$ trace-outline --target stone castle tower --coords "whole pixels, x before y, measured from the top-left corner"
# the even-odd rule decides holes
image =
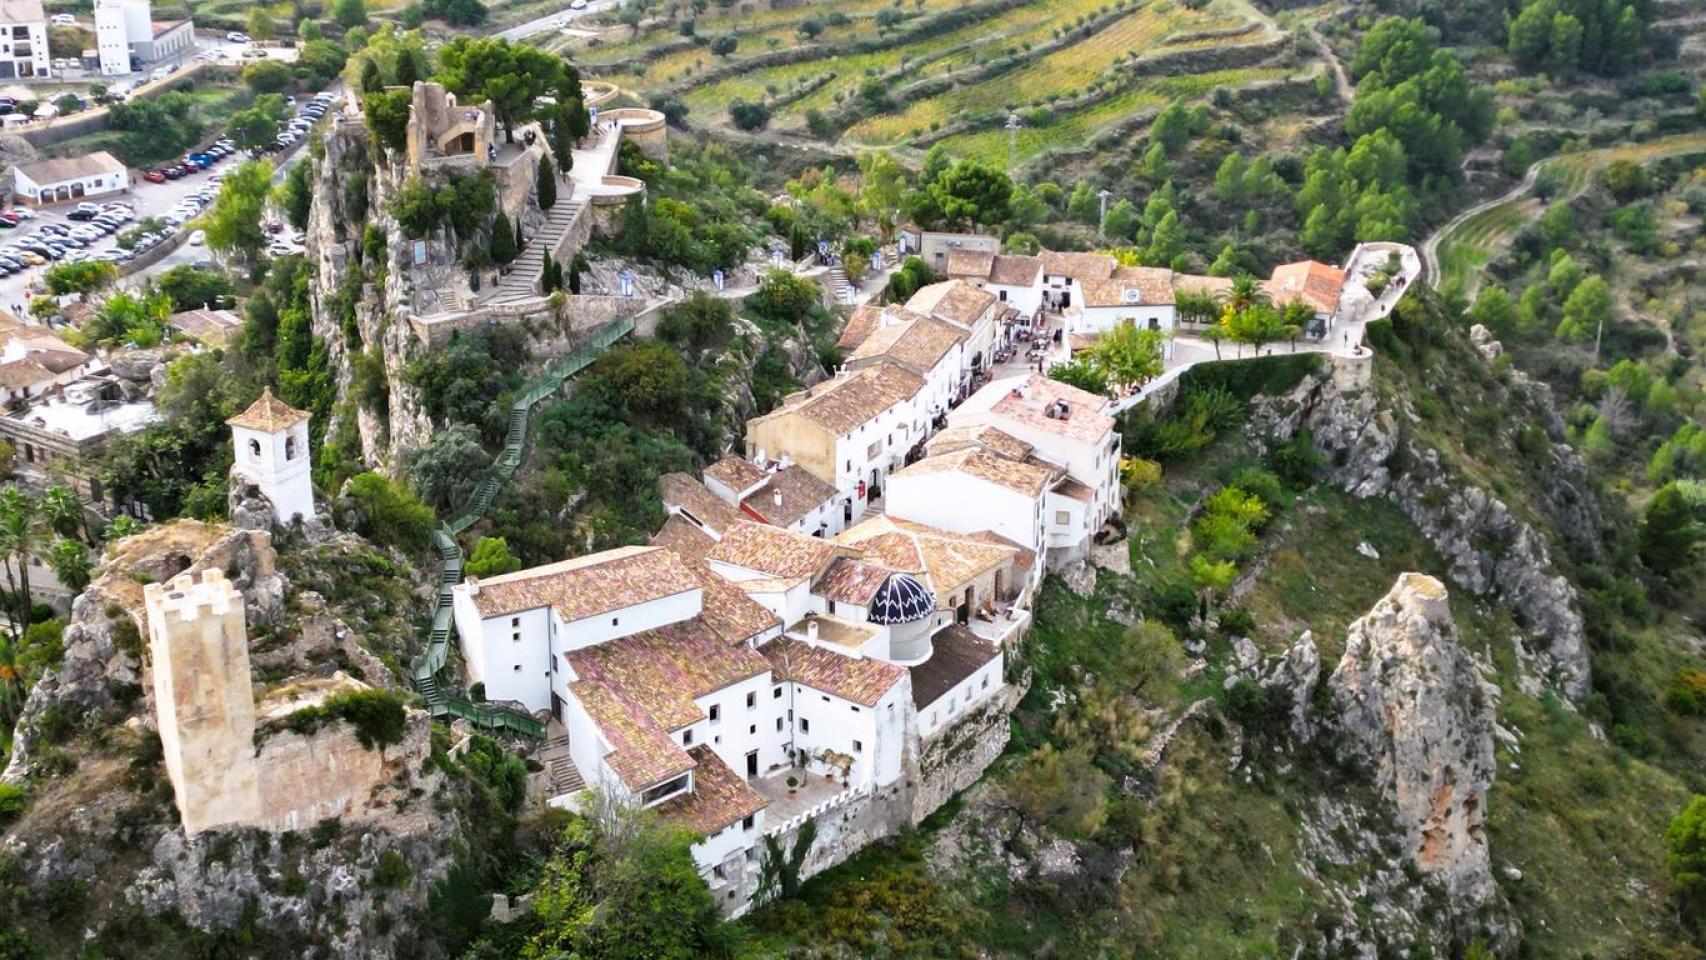
[[[197,580],[185,573],[165,585],[149,584],[145,589],[156,712],[165,762],[185,831],[188,836],[215,826],[256,821],[261,812],[257,767],[252,740],[255,718],[243,597],[218,569],[209,569]]]
[[[305,522],[315,519],[308,434],[309,413],[291,407],[275,398],[268,387],[248,409],[226,421],[233,431],[234,459],[232,473],[255,485],[265,494],[273,506],[277,523],[287,525],[299,515]]]

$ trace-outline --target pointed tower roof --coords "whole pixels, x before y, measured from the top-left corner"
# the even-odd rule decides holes
[[[309,419],[311,415],[305,411],[295,409],[274,397],[268,385],[261,395],[248,409],[226,421],[227,425],[271,433],[280,432]]]

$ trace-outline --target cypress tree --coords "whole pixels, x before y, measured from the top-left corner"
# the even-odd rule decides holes
[[[490,259],[500,266],[510,264],[517,256],[517,248],[508,218],[500,212],[493,223],[489,248]]]
[[[360,88],[363,94],[376,93],[383,89],[383,81],[379,65],[371,58],[366,58],[360,76]]]
[[[553,291],[553,270],[555,264],[548,249],[543,253],[543,259],[541,275],[541,292],[548,294]]]
[[[538,166],[536,183],[538,204],[544,210],[549,211],[554,205],[557,198],[556,179],[555,168],[548,153],[542,157]]]
[[[578,254],[573,262],[571,262],[568,275],[568,288],[571,293],[577,295],[581,293],[582,285],[581,276],[580,259]]]

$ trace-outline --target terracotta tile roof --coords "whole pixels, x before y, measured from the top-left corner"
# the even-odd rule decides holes
[[[768,661],[775,679],[793,681],[866,707],[874,707],[889,690],[908,676],[906,669],[881,659],[846,656],[821,647],[815,647],[783,635],[765,644],[759,650]]]
[[[657,533],[650,538],[651,545],[664,547],[674,552],[688,565],[697,566],[702,563],[717,541],[703,529],[677,514],[671,514]]]
[[[1006,286],[1031,286],[1039,282],[1042,269],[1041,257],[1025,255],[998,255],[993,258],[993,262],[987,278],[988,282]]]
[[[1275,305],[1283,305],[1299,299],[1320,313],[1330,314],[1337,312],[1345,276],[1345,271],[1311,260],[1275,266],[1269,281],[1264,286]]]
[[[912,698],[916,709],[925,709],[999,655],[999,650],[993,643],[977,636],[964,626],[952,624],[932,636],[932,656],[923,663],[909,668],[912,679]]]
[[[46,186],[93,176],[120,173],[127,168],[111,154],[105,151],[97,151],[89,154],[19,164],[15,170],[37,186]]]
[[[245,411],[228,419],[226,424],[270,433],[279,432],[295,424],[309,419],[309,413],[291,407],[274,397],[268,385],[259,398]]]
[[[1013,377],[990,382],[965,401],[949,418],[963,420],[982,411],[1082,443],[1096,443],[1114,430],[1114,420],[1102,412],[1107,399],[1037,374],[1033,373],[1022,377]],[[1057,401],[1065,401],[1065,419],[1047,416],[1045,411]]]
[[[952,278],[969,278],[988,279],[996,255],[991,251],[974,250],[963,248],[956,248],[950,251],[945,267],[945,274]]]
[[[922,575],[939,599],[946,597],[985,572],[1013,561],[1018,553],[1016,549],[986,542],[966,535],[887,515],[880,515],[862,521],[837,536],[836,542],[857,548],[865,558],[900,571]]]
[[[1010,459],[1021,460],[1029,456],[1034,447],[994,427],[986,425],[950,426],[936,434],[926,443],[927,453],[933,456],[968,448],[983,449]]]
[[[639,789],[681,772],[692,764],[670,732],[704,719],[704,712],[693,700],[768,671],[768,661],[745,644],[729,644],[699,617],[566,653],[565,657],[578,679],[569,685],[570,692],[584,703],[613,750],[605,759],[630,788]]]
[[[740,822],[767,807],[767,801],[755,791],[739,776],[729,769],[709,746],[699,744],[686,752],[694,764],[692,792],[669,799],[653,808],[660,816],[700,836],[705,836]]]
[[[169,325],[186,335],[210,344],[218,344],[227,341],[242,326],[242,319],[234,311],[221,309],[215,310],[199,308],[172,314],[167,321]]]
[[[765,470],[741,457],[730,454],[707,467],[704,472],[705,477],[716,481],[738,493],[745,491],[762,482],[766,476]]]
[[[703,573],[704,591],[703,608],[699,619],[727,643],[744,645],[766,631],[781,627],[781,619],[751,597],[739,586],[706,569]]]
[[[774,525],[786,527],[792,525],[836,496],[836,489],[830,484],[820,479],[798,464],[791,465],[772,474],[760,488],[742,502],[742,510],[748,515]]]
[[[843,435],[874,419],[892,407],[915,396],[923,388],[924,380],[897,364],[879,363],[835,378],[827,382],[792,395],[785,399],[784,406],[756,420],[764,420],[792,415],[808,418],[836,435]]]
[[[8,317],[6,322],[0,325],[0,350],[15,355],[16,360],[30,359],[56,375],[82,366],[90,361],[90,355],[73,347],[46,328],[26,326]],[[68,312],[70,307],[83,305],[70,303],[61,312]]]
[[[1094,490],[1087,485],[1068,476],[1054,488],[1054,492],[1070,498],[1088,503],[1094,501]]]
[[[683,511],[719,535],[741,520],[740,513],[733,506],[713,493],[700,481],[685,473],[668,473],[659,477],[660,499],[671,510]]]
[[[954,452],[927,457],[899,471],[894,475],[902,477],[936,473],[957,472],[1033,498],[1040,496],[1048,487],[1056,474],[1036,464],[1006,458],[974,448],[966,448]]]
[[[1087,307],[1115,307],[1125,305],[1171,305],[1174,301],[1172,271],[1164,268],[1128,267],[1121,266],[1107,279],[1082,280],[1083,305]]]
[[[0,363],[0,387],[11,390],[19,390],[48,382],[53,379],[54,373],[32,356],[27,356],[21,359]]]
[[[811,592],[828,600],[867,607],[877,591],[895,571],[860,559],[845,557],[835,560],[813,585]]]
[[[837,340],[837,347],[845,353],[852,350],[862,343],[879,324],[883,308],[875,305],[863,305],[855,308]]]
[[[928,285],[918,290],[906,304],[907,308],[918,313],[932,315],[969,329],[998,301],[994,294],[961,280],[950,280],[944,282]]]
[[[1175,295],[1182,293],[1193,293],[1218,295],[1230,290],[1233,284],[1232,278],[1184,274],[1174,274],[1173,281]]]
[[[1058,252],[1045,250],[1040,253],[1040,259],[1044,273],[1053,276],[1064,276],[1079,280],[1104,280],[1111,277],[1118,263],[1112,257],[1104,254],[1073,252]]]
[[[475,606],[484,619],[547,606],[553,607],[564,621],[574,621],[700,588],[699,580],[675,552],[654,546],[630,546],[499,576],[466,582]]]
[[[848,357],[853,362],[885,356],[921,373],[930,371],[959,343],[965,339],[965,331],[953,324],[932,316],[914,316],[913,318],[880,326]]]
[[[836,546],[833,542],[763,523],[744,521],[730,528],[709,555],[709,559],[752,570],[783,580],[797,580],[816,577],[837,557],[849,552]]]

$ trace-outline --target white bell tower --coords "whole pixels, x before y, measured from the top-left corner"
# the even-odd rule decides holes
[[[312,487],[308,429],[309,413],[291,407],[274,397],[268,387],[251,407],[226,421],[233,431],[234,457],[232,473],[257,486],[272,503],[278,524],[287,525],[297,516],[308,522],[315,518]]]

